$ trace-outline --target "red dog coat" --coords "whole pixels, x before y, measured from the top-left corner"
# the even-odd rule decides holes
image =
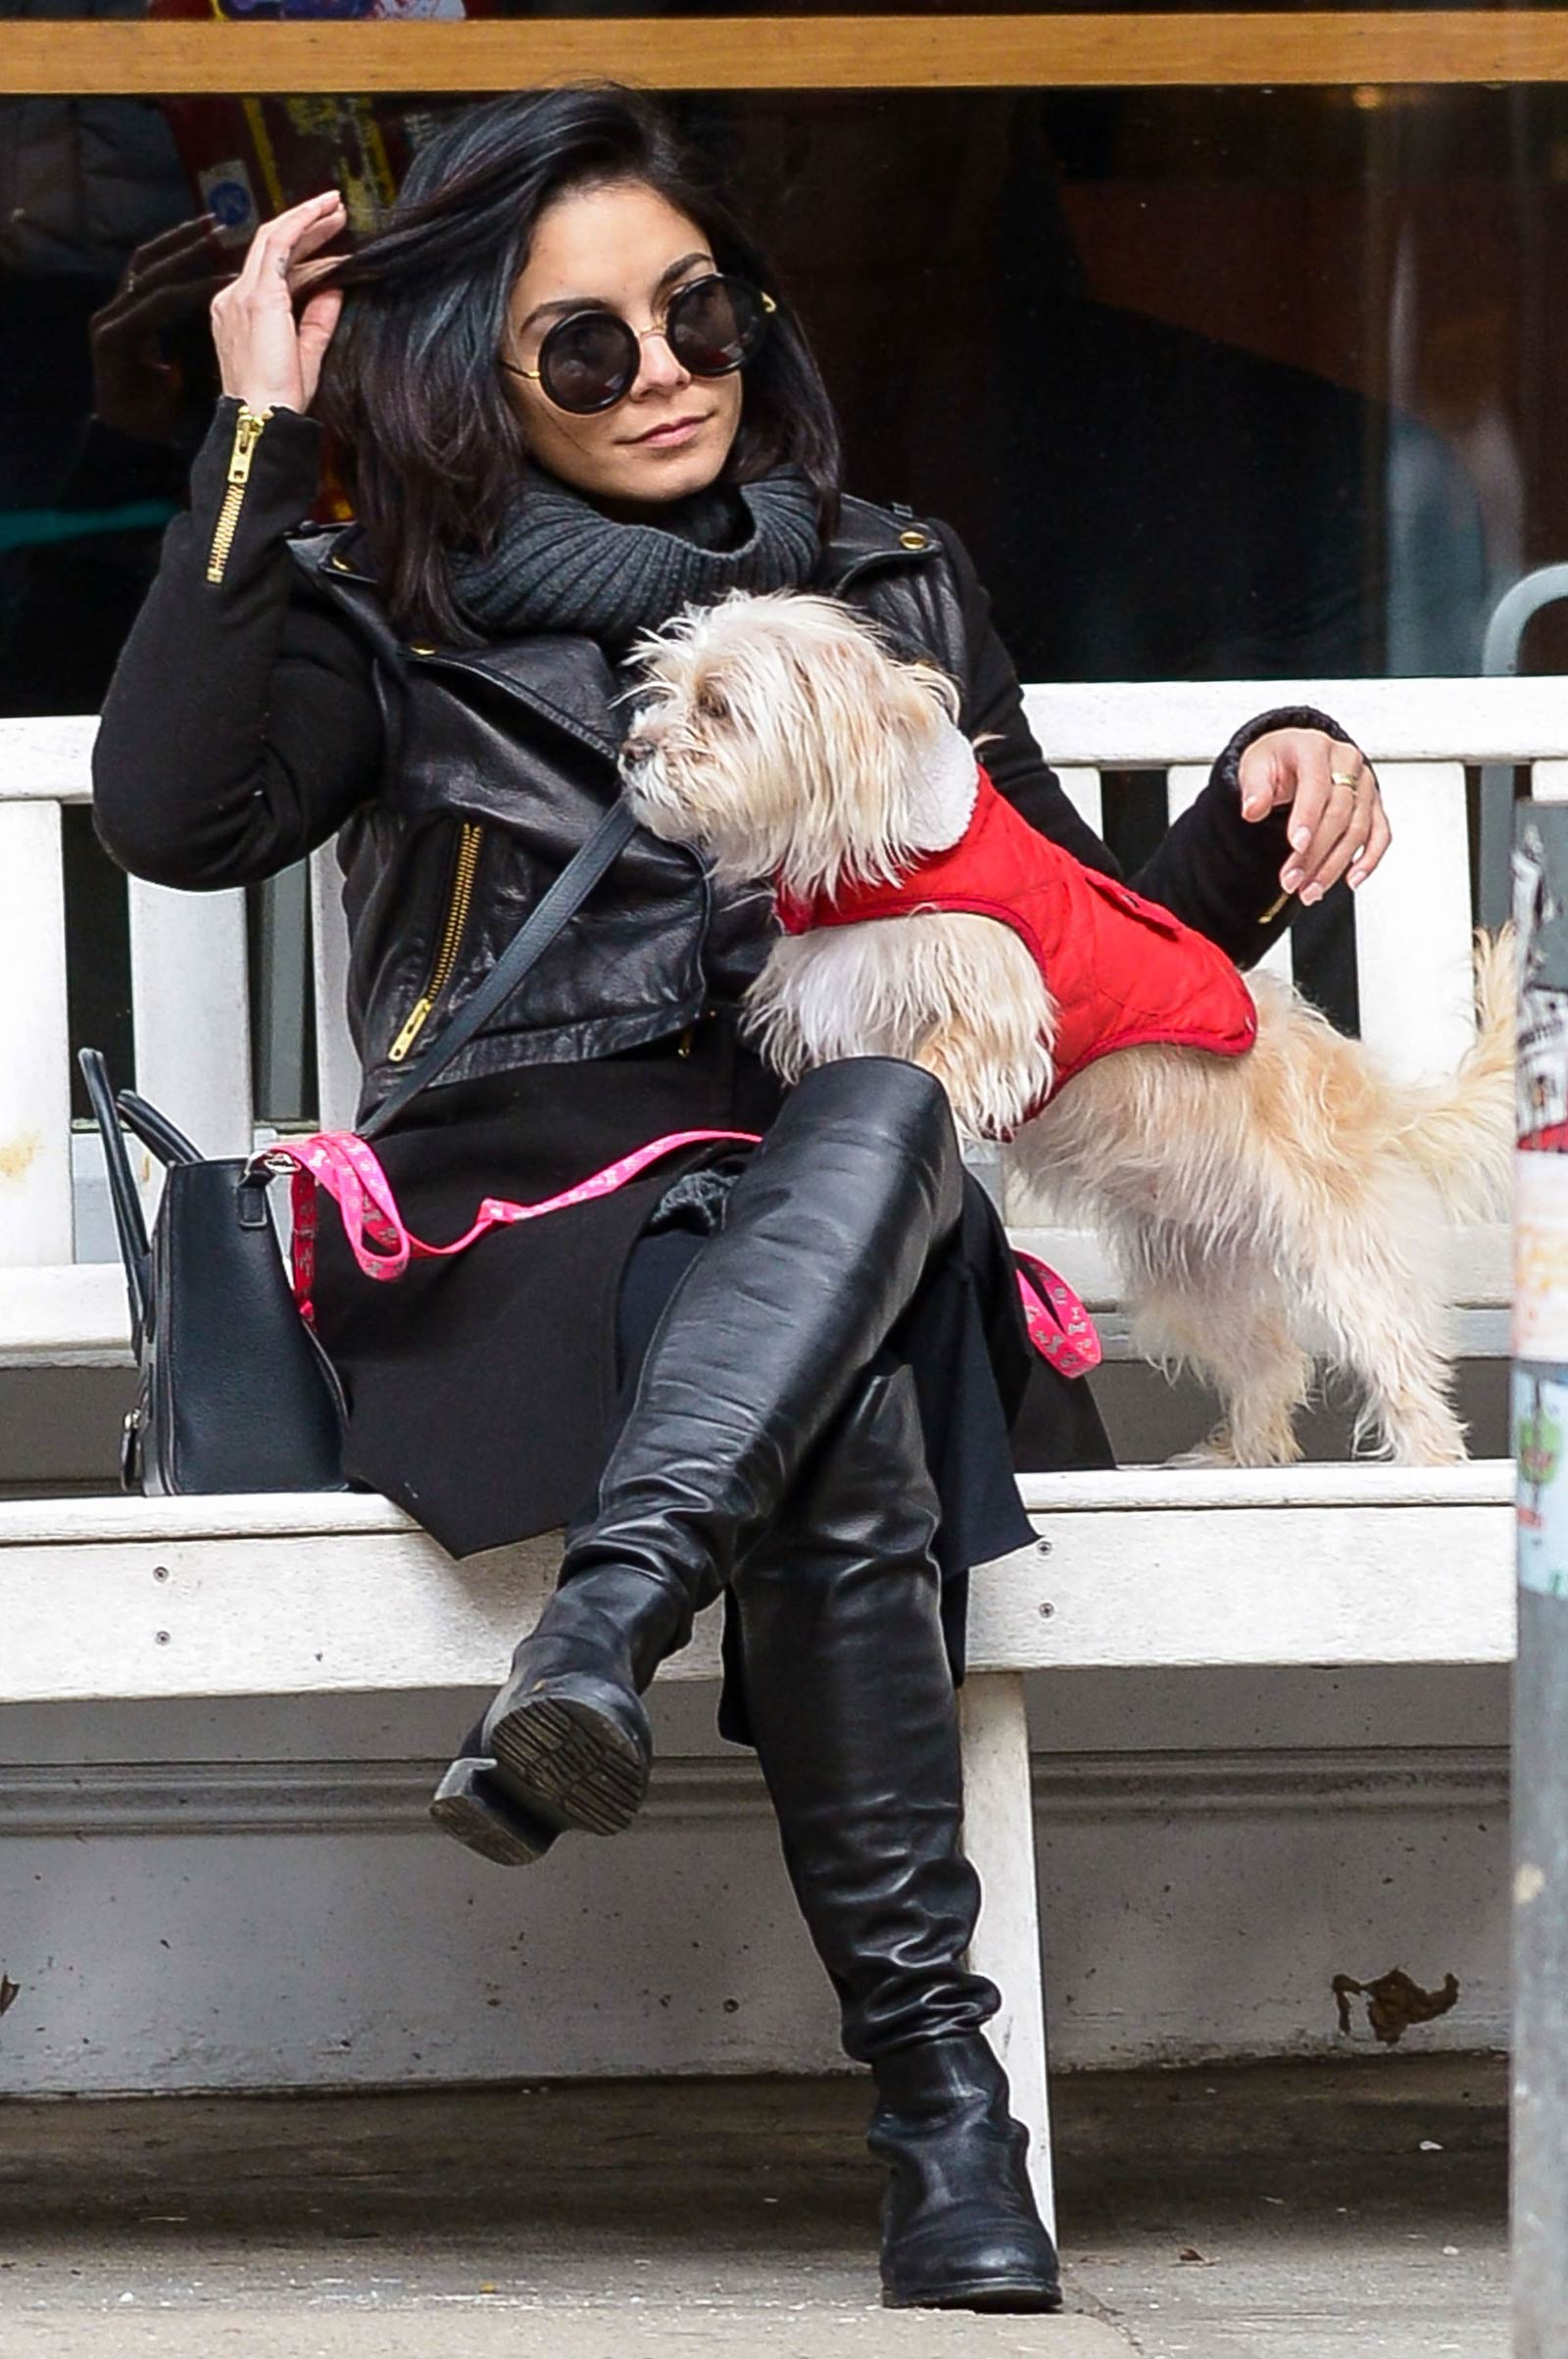
[[[1054,1061],[1057,1090],[1093,1060],[1125,1047],[1146,1044],[1182,1045],[1232,1057],[1250,1051],[1257,1035],[1255,1007],[1239,971],[1217,946],[1120,883],[1090,869],[1034,829],[997,791],[982,764],[978,766],[978,791],[969,822],[956,844],[924,854],[897,884],[845,884],[834,899],[777,896],[779,920],[788,934],[941,909],[983,914],[1009,926],[1026,944],[1058,1007]]]

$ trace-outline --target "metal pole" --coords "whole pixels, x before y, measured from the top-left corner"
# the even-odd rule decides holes
[[[1519,1637],[1513,1718],[1514,1939],[1513,2271],[1515,2359],[1568,2359],[1568,805],[1526,803],[1517,813],[1513,882],[1521,950],[1517,1078],[1519,1146],[1515,1212],[1514,1442],[1517,1462]]]
[[[1482,925],[1496,926],[1506,915],[1509,904],[1509,852],[1514,839],[1515,773],[1513,764],[1489,763],[1482,768],[1480,782],[1479,915]],[[1485,676],[1512,676],[1518,673],[1523,638],[1531,620],[1546,606],[1568,597],[1568,565],[1559,564],[1535,569],[1512,584],[1495,606],[1486,629],[1481,668]]]

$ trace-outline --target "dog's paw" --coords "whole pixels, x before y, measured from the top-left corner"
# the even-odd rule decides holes
[[[1164,1466],[1173,1468],[1190,1467],[1195,1468],[1235,1467],[1239,1462],[1228,1427],[1220,1424],[1203,1441],[1185,1450],[1174,1454],[1163,1461]]]

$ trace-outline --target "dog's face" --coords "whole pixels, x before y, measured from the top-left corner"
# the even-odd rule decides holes
[[[688,613],[636,647],[648,685],[620,760],[626,793],[641,823],[664,839],[694,844],[708,854],[721,883],[775,875],[792,893],[807,894],[844,879],[895,876],[901,781],[922,746],[956,714],[957,696],[951,682],[932,666],[895,661],[857,612],[830,599],[805,594],[733,595],[714,607]]]

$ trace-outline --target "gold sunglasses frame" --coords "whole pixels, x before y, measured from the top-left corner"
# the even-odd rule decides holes
[[[662,325],[639,331],[631,328],[630,323],[622,315],[613,314],[639,343],[653,337],[665,338],[666,327]],[[543,371],[538,369],[528,369],[503,360],[502,366],[511,372],[537,382],[542,382]],[[597,316],[596,307],[584,306],[582,311],[565,315],[562,319],[552,323],[552,329],[547,331],[547,338],[558,327],[566,325],[573,319],[585,317]],[[677,301],[681,295],[706,283],[708,277],[722,278],[731,274],[723,272],[710,272],[700,278],[689,282],[689,287],[678,288],[670,303]],[[774,299],[765,289],[757,288],[765,314],[770,317],[776,314],[778,307]],[[736,373],[733,369],[716,373],[723,374]],[[576,413],[576,415],[599,415],[599,412]],[[603,405],[606,409],[613,407],[615,402]],[[624,399],[625,395],[617,395],[614,400]],[[666,321],[668,309],[666,305]]]

